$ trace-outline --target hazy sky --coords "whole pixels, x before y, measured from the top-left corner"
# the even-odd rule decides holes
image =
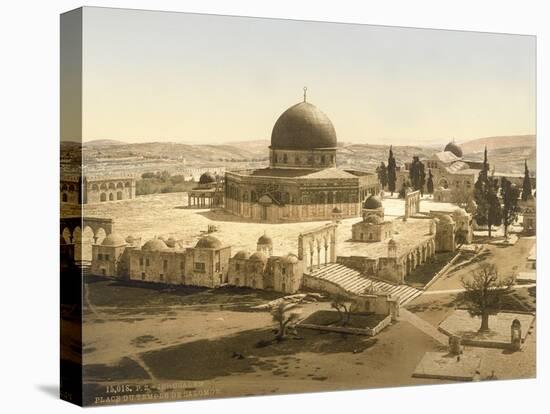
[[[302,100],[302,87],[308,86],[308,100],[327,114],[333,123],[340,141],[379,143],[415,143],[454,138],[458,141],[487,136],[535,133],[535,37],[341,24],[90,8],[84,10],[83,91],[83,139],[119,139],[131,142],[168,141],[211,143],[257,139],[269,139],[274,122],[285,109]]]

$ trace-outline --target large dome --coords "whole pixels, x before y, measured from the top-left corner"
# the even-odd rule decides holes
[[[448,143],[445,148],[444,151],[453,153],[456,157],[461,158],[462,158],[463,154],[463,152],[460,146],[458,146],[453,140],[452,142]]]
[[[324,113],[315,106],[307,102],[301,102],[289,108],[279,117],[274,126],[271,138],[271,148],[278,149],[293,149],[304,150],[322,148],[335,148],[337,145],[336,133],[331,121]]]

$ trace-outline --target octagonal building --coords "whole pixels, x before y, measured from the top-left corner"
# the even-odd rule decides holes
[[[225,210],[248,220],[268,222],[278,222],[331,220],[334,208],[340,209],[343,217],[355,217],[361,215],[361,202],[369,195],[379,193],[379,184],[376,174],[357,170],[340,169],[336,167],[337,145],[337,135],[331,120],[316,106],[306,101],[304,93],[304,101],[290,107],[280,115],[273,128],[269,150],[269,167],[261,169],[225,172]]]

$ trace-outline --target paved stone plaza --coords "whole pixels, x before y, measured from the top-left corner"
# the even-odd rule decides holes
[[[511,340],[511,326],[513,319],[519,319],[522,329],[522,342],[526,338],[535,318],[532,314],[523,313],[501,312],[496,315],[489,316],[489,325],[490,331],[486,333],[482,333],[478,332],[481,325],[481,318],[477,316],[471,316],[467,310],[457,309],[451,315],[440,324],[439,329],[447,335],[455,335],[461,337],[463,341],[475,341],[479,346],[500,347],[505,347],[509,345]]]
[[[114,231],[124,237],[130,235],[142,238],[143,242],[156,236],[181,240],[184,245],[194,245],[203,232],[211,225],[217,226],[216,237],[226,244],[231,245],[235,252],[241,249],[254,250],[258,237],[265,232],[273,239],[274,254],[284,254],[297,251],[298,237],[301,232],[305,232],[330,222],[324,221],[274,224],[251,222],[218,209],[196,209],[187,207],[187,193],[171,193],[139,196],[132,200],[107,203],[91,204],[84,206],[84,215],[90,217],[101,217],[112,218],[115,223]],[[345,255],[357,254],[365,249],[369,249],[366,243],[341,243],[351,238],[351,225],[362,219],[358,217],[343,220],[337,230],[338,254]],[[400,221],[395,228],[403,234],[397,237],[407,244],[407,238],[412,238],[415,229],[426,233],[428,229],[428,221],[410,219],[405,227]],[[383,200],[386,217],[395,218],[404,214],[404,200],[395,198],[387,198]],[[420,210],[427,213],[431,210],[453,211],[457,206],[447,203],[440,203],[425,199],[420,204]]]

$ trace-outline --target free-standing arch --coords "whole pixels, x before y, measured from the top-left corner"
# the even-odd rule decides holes
[[[305,266],[309,269],[317,265],[332,263],[336,263],[336,232],[337,224],[331,223],[316,229],[314,229],[299,235],[298,246],[298,257],[301,261],[305,259]]]

